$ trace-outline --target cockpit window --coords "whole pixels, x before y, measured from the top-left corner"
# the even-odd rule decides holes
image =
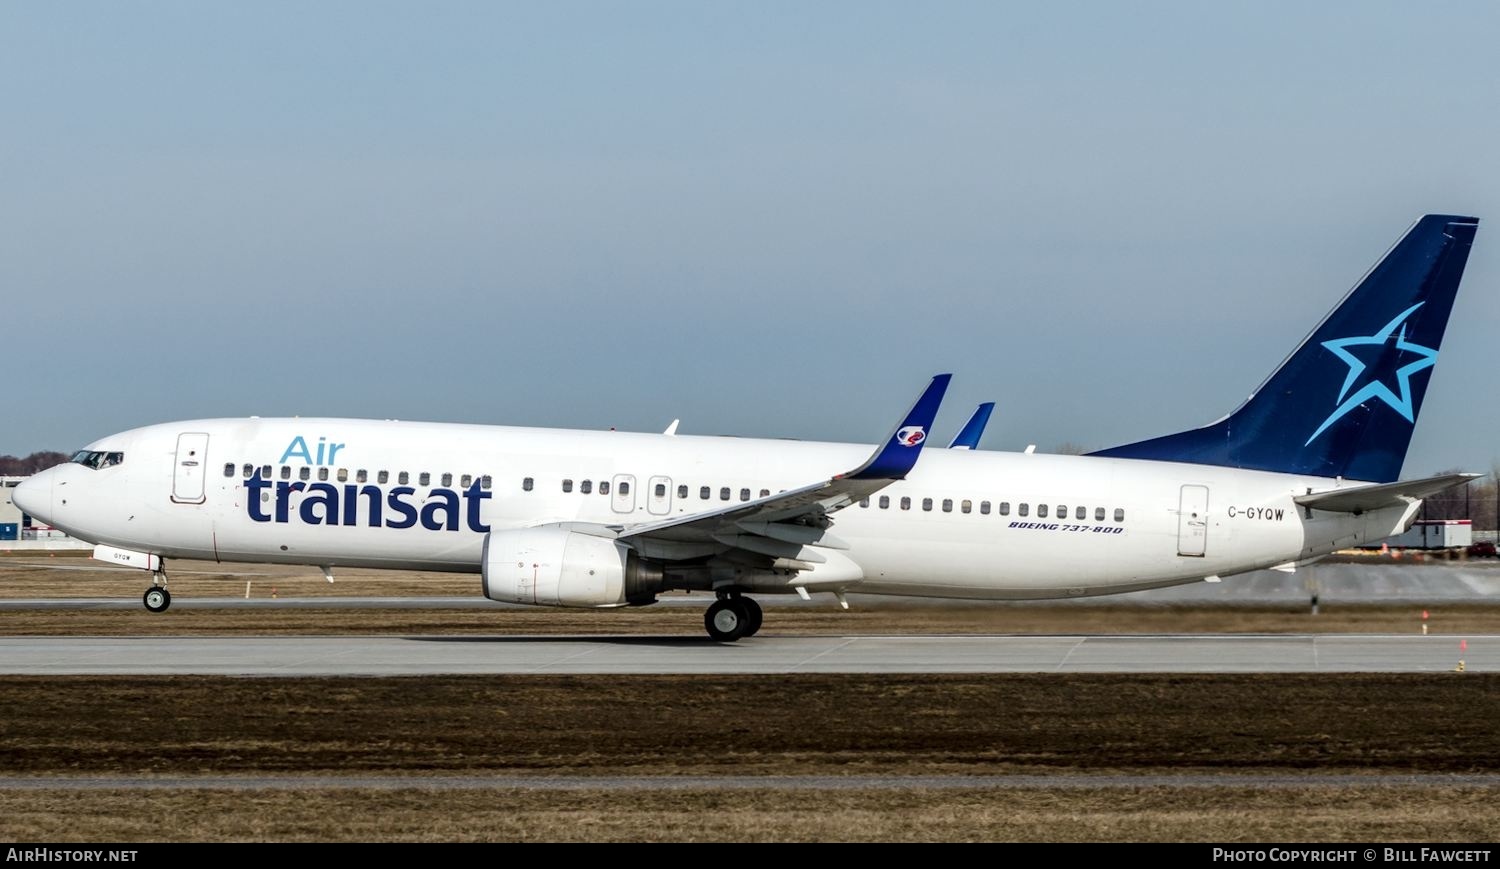
[[[123,460],[123,452],[94,451],[80,450],[73,455],[71,462],[83,465],[93,469],[102,469],[121,464]]]

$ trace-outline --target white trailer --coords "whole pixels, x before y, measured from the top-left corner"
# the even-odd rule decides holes
[[[1473,542],[1473,529],[1471,520],[1424,520],[1415,522],[1409,530],[1382,542],[1393,548],[1432,550],[1469,547]]]

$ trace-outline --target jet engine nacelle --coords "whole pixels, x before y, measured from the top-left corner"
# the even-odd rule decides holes
[[[482,560],[483,587],[486,598],[502,602],[554,606],[587,607],[609,607],[651,603],[662,586],[661,568],[639,558],[636,552],[612,539],[589,535],[561,525],[491,532],[485,536]]]

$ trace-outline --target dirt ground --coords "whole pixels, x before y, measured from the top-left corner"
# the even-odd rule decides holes
[[[995,774],[1062,771],[1351,772],[1476,772],[1500,769],[1500,674],[1432,674],[1087,675],[1083,674],[666,676],[473,676],[271,679],[212,677],[0,677],[0,770],[12,775],[302,773],[701,775]]]
[[[1500,802],[1484,787],[1292,786],[1271,790],[1234,786],[1234,773],[1457,773],[1492,771],[1500,764],[1500,675],[1305,675],[1098,675],[663,677],[560,676],[286,680],[191,677],[0,677],[0,771],[25,776],[327,774],[636,776],[1194,773],[1221,777],[1220,786],[1033,789],[668,790],[368,789],[326,787],[219,790],[0,790],[0,838],[18,841],[287,840],[307,841],[672,840],[1491,841],[1500,827]]]

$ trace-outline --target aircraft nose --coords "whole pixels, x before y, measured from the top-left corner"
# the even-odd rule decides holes
[[[51,524],[53,479],[54,475],[50,469],[31,477],[22,482],[12,490],[11,497],[12,503],[23,512],[47,524]]]

